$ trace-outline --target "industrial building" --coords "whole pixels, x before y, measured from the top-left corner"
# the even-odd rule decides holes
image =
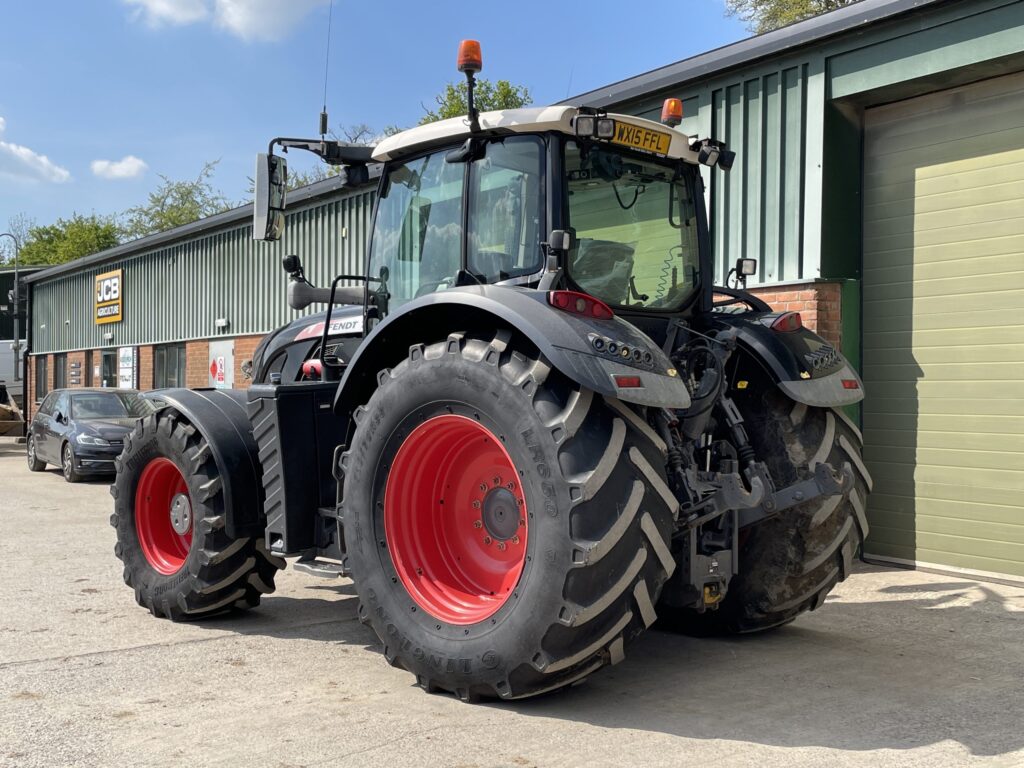
[[[860,415],[866,442],[865,458],[875,480],[866,553],[873,558],[1014,579],[1024,578],[1024,326],[1024,98],[1024,3],[1019,0],[863,0],[840,10],[672,64],[566,101],[657,118],[664,97],[684,99],[683,132],[723,139],[740,154],[731,173],[705,172],[719,278],[740,255],[761,260],[755,291],[779,308],[800,310],[809,326],[838,343],[863,374],[869,394]],[[253,243],[246,207],[32,275],[32,392],[37,396],[58,385],[243,386],[239,368],[261,335],[289,319],[278,256],[298,252],[321,285],[336,273],[360,271],[373,191],[327,180],[293,195],[283,244]]]

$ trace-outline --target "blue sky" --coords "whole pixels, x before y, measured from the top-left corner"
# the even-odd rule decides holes
[[[144,201],[163,174],[176,179],[196,176],[204,161],[220,159],[213,183],[232,200],[243,201],[256,154],[275,136],[314,136],[322,100],[328,0],[63,0],[41,3],[4,2],[0,35],[0,230],[16,214],[26,214],[41,225],[74,212],[112,214]],[[389,124],[413,126],[446,82],[460,78],[454,66],[458,40],[468,36],[482,41],[485,78],[504,78],[529,87],[536,104],[549,103],[741,39],[748,34],[738,20],[725,17],[723,0],[658,0],[621,4],[520,0],[516,3],[420,2],[335,2],[328,90],[331,125],[365,123],[377,129]]]

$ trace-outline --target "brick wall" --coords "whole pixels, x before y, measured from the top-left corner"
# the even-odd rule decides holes
[[[190,388],[204,388],[209,386],[209,342],[204,340],[186,342],[186,386]]]
[[[239,389],[247,389],[251,382],[242,374],[241,365],[245,362],[251,360],[256,348],[264,336],[249,336],[237,337],[234,341],[234,388]]]
[[[808,283],[778,287],[753,288],[749,291],[766,302],[776,311],[799,311],[805,326],[814,331],[841,350],[841,285],[837,283]]]
[[[51,391],[54,387],[55,378],[54,355],[51,354],[46,356],[47,358],[47,392]]]
[[[69,387],[74,386],[82,387],[86,386],[87,379],[86,377],[85,360],[86,356],[84,351],[78,351],[67,353],[67,382]]]
[[[141,390],[148,390],[153,388],[154,384],[154,352],[152,346],[141,346],[137,348],[138,362],[138,378],[137,387]]]

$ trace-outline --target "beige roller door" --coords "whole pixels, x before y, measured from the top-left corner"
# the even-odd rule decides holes
[[[863,368],[867,391],[864,413],[866,460],[876,483],[869,504],[871,532],[866,548],[868,555],[1024,577],[1024,76],[1015,74],[866,111],[864,202]]]

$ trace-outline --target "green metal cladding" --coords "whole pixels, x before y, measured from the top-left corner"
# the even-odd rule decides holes
[[[282,255],[299,254],[311,282],[327,286],[337,273],[361,274],[374,194],[371,186],[353,190],[343,190],[288,211],[285,237],[278,243],[254,242],[248,216],[215,231],[202,233],[78,271],[37,282],[33,287],[33,351],[38,353],[216,337],[267,333],[304,313],[290,310],[285,299],[287,277],[280,265]],[[99,326],[93,318],[95,275],[123,268],[124,320]],[[229,326],[217,329],[216,320],[227,319]]]

